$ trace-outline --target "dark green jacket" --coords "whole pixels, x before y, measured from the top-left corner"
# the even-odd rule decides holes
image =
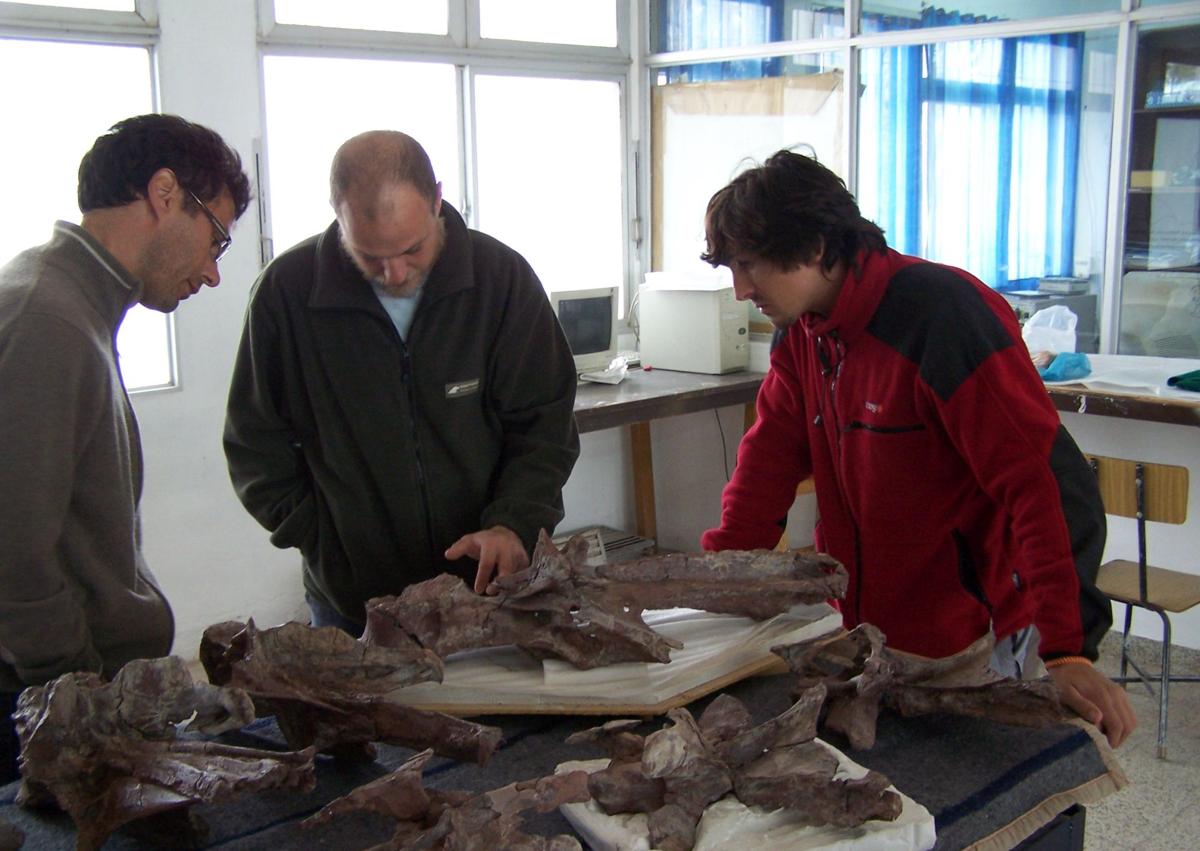
[[[239,498],[280,548],[298,547],[303,555],[305,589],[353,620],[363,620],[363,602],[448,571],[472,581],[477,566],[468,559],[446,562],[442,552],[462,535],[497,525],[509,527],[531,548],[541,527],[551,531],[563,516],[561,492],[578,455],[579,442],[573,414],[576,380],[571,353],[536,274],[519,254],[486,235],[468,229],[455,209],[442,203],[447,242],[426,283],[405,344],[367,282],[340,247],[336,223],[275,259],[262,274],[252,294],[229,395],[224,441],[231,477]]]

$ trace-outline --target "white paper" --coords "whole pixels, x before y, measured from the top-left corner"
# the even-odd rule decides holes
[[[1167,386],[1167,378],[1200,369],[1200,360],[1141,356],[1087,354],[1092,370],[1089,375],[1079,379],[1057,382],[1045,382],[1049,385],[1079,385],[1098,390],[1109,389],[1120,392],[1193,400],[1200,399],[1200,394]]]
[[[841,851],[907,851],[931,849],[936,841],[934,818],[926,808],[891,786],[901,796],[902,810],[896,821],[871,820],[853,828],[801,825],[785,810],[770,811],[744,805],[730,793],[707,808],[698,826],[694,851],[718,851],[735,848],[757,851],[803,851],[807,849],[837,849]],[[607,815],[593,801],[561,805],[560,810],[593,851],[650,851],[646,816],[642,814]],[[839,759],[838,780],[864,777],[868,770],[824,741],[816,739]],[[556,767],[556,773],[574,770],[596,771],[608,765],[609,759],[565,762]]]
[[[796,606],[791,611],[760,622],[750,618],[686,609],[644,611],[643,620],[662,635],[684,642],[683,648],[671,651],[671,663],[623,663],[583,671],[558,660],[538,661],[513,646],[480,649],[447,657],[443,683],[423,683],[398,689],[389,697],[410,705],[485,704],[571,704],[605,706],[654,705],[730,673],[749,664],[770,657],[770,647],[820,637],[841,628],[841,616],[823,603],[810,606]]]

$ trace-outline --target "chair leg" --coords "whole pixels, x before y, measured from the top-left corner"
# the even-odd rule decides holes
[[[1114,678],[1114,682],[1118,682],[1124,688],[1128,682],[1137,681],[1141,683],[1146,690],[1148,696],[1153,698],[1155,694],[1151,681],[1151,677],[1129,655],[1128,650],[1130,635],[1130,626],[1132,611],[1132,606],[1127,605],[1124,631],[1122,637],[1120,668],[1120,673],[1118,677]],[[1136,679],[1127,675],[1127,670],[1131,667],[1137,675]],[[1154,612],[1159,610],[1151,608]]]
[[[1168,705],[1170,674],[1171,643],[1172,637],[1170,621],[1165,612],[1158,610],[1163,626],[1163,636],[1161,666],[1159,719],[1156,755],[1158,759],[1166,759],[1166,741],[1168,718]]]
[[[1126,603],[1124,613],[1124,623],[1122,635],[1120,666],[1120,677],[1123,679],[1127,677],[1128,659],[1128,645],[1131,626],[1133,606]]]

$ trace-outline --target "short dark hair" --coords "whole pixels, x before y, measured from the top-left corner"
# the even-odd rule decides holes
[[[820,252],[820,266],[829,270],[840,260],[850,269],[863,249],[881,251],[888,247],[881,228],[862,217],[855,200],[840,177],[812,158],[784,149],[774,154],[762,165],[742,172],[710,199],[705,219],[707,249],[700,258],[714,266],[729,265],[735,255],[742,252],[771,262],[785,269],[812,262]]]
[[[240,217],[248,207],[251,196],[250,181],[242,169],[240,157],[215,131],[173,115],[147,114],[121,120],[98,138],[80,163],[78,178],[78,201],[81,212],[123,206],[143,197],[150,179],[160,169],[167,168],[174,172],[180,184],[203,201],[212,201],[227,188],[234,203],[235,217]]]

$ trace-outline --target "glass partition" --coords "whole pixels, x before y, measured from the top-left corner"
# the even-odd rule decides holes
[[[864,0],[861,4],[860,31],[866,33],[965,25],[1049,17],[1059,15],[1074,15],[1102,11],[1115,11],[1120,9],[1120,0],[1041,0],[1037,2],[1021,0],[951,0],[943,4],[931,4],[922,0]]]
[[[1121,278],[1118,352],[1171,357],[1200,358],[1200,24],[1186,26],[1143,28],[1138,35],[1130,133],[1130,161],[1123,274]]]

